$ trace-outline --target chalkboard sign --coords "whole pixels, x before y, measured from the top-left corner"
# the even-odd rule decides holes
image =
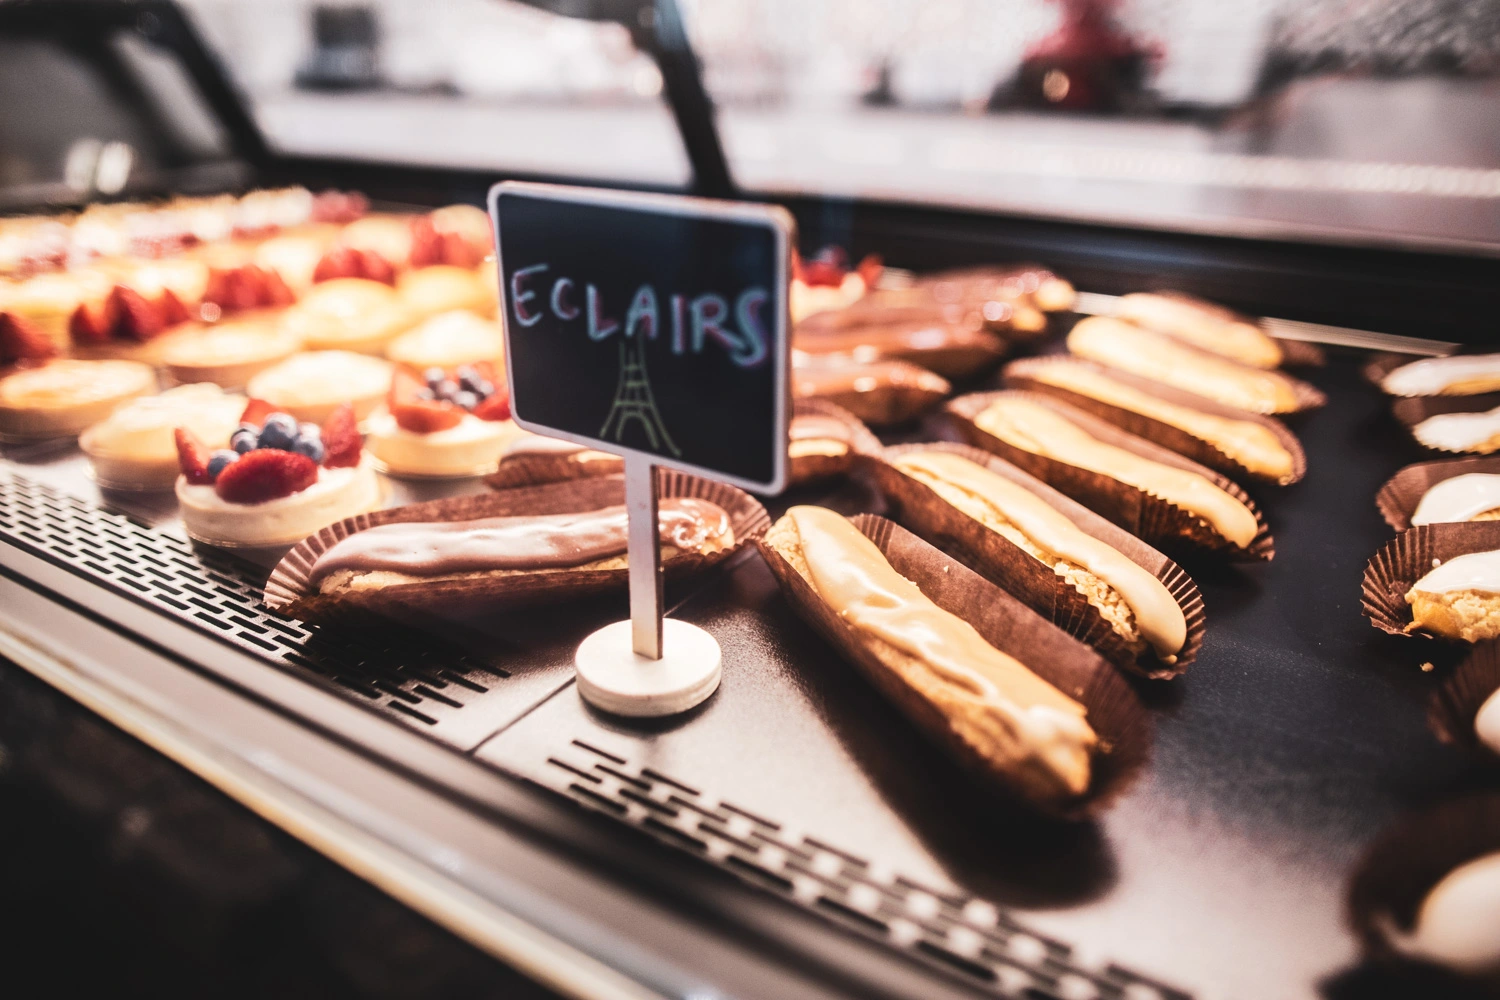
[[[490,208],[496,229],[512,412],[518,424],[530,430],[624,455],[645,455],[658,465],[699,473],[759,491],[777,492],[785,485],[788,419],[787,264],[793,233],[789,215],[778,208],[666,195],[638,194],[506,181],[490,190]]]

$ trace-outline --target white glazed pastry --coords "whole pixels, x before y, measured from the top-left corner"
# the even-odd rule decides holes
[[[1414,436],[1423,446],[1442,451],[1487,454],[1500,449],[1500,407],[1488,411],[1435,414],[1411,427]]]
[[[1423,359],[1395,368],[1381,380],[1381,388],[1389,394],[1400,396],[1467,395],[1500,390],[1500,354],[1485,354]]]
[[[1410,520],[1413,525],[1500,519],[1500,474],[1470,473],[1446,479],[1434,485],[1425,492]]]
[[[1410,630],[1422,629],[1447,638],[1469,642],[1476,642],[1500,636],[1500,549],[1459,555],[1442,563],[1415,582],[1405,598],[1412,607],[1413,621]]]
[[[115,408],[134,398],[152,393],[156,388],[156,375],[148,365],[132,361],[56,359],[37,367],[19,369],[0,378],[0,436],[22,439],[41,439],[73,436],[108,416]]]
[[[1489,748],[1494,753],[1500,756],[1500,689],[1496,690],[1483,703],[1476,715],[1475,722],[1476,735],[1482,744]]]
[[[88,457],[96,480],[102,487],[131,490],[170,490],[179,475],[178,454],[173,430],[185,426],[211,449],[226,448],[247,402],[243,396],[226,394],[216,385],[201,383],[175,387],[155,396],[137,398],[116,409],[109,417],[85,430],[78,441],[81,449]]]
[[[378,405],[391,382],[391,365],[384,360],[344,351],[320,351],[298,354],[252,378],[247,389],[248,395],[265,400],[301,420],[320,423],[341,403],[350,402],[359,418],[367,417]]]
[[[1428,892],[1419,909],[1413,930],[1409,935],[1393,929],[1388,932],[1393,946],[1402,953],[1437,963],[1467,974],[1486,974],[1500,970],[1500,851],[1467,862],[1452,870]]]

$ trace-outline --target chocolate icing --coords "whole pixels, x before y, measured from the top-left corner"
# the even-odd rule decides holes
[[[587,512],[551,515],[498,517],[461,522],[399,522],[376,526],[344,538],[321,555],[314,565],[309,579],[313,584],[342,569],[358,572],[390,571],[420,577],[495,570],[565,569],[623,554],[627,548],[627,511],[622,505]],[[729,544],[730,531],[727,514],[715,504],[697,498],[670,498],[659,502],[659,532],[662,543],[683,551],[700,551],[714,542]]]

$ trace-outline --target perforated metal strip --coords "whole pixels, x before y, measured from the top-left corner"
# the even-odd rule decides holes
[[[424,634],[398,629],[321,631],[266,609],[259,600],[264,571],[223,552],[141,524],[0,468],[0,537],[96,582],[266,660],[331,681],[360,700],[375,705],[397,719],[437,736],[468,744],[458,713],[490,696],[507,675],[501,668],[483,663]]]
[[[745,880],[771,890],[840,923],[1004,996],[1043,1000],[1189,1000],[1189,994],[1113,964],[1088,965],[1065,943],[1027,929],[994,903],[922,885],[860,857],[810,837],[790,837],[775,820],[738,807],[648,767],[637,767],[619,756],[576,739],[547,758],[549,785],[589,808],[639,828],[664,841],[696,853]]]

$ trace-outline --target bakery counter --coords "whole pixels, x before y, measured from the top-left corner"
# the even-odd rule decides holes
[[[992,799],[939,753],[791,610],[762,559],[749,550],[702,577],[668,586],[672,613],[712,631],[725,649],[723,688],[687,716],[644,724],[606,717],[586,707],[571,686],[571,652],[592,628],[624,614],[624,594],[556,608],[445,622],[438,632],[308,627],[268,612],[257,601],[266,566],[187,542],[168,509],[139,497],[100,494],[73,450],[9,450],[0,471],[0,550],[8,575],[103,616],[302,720],[337,730],[315,703],[288,703],[285,685],[214,670],[218,648],[383,716],[348,743],[375,759],[390,757],[401,733],[420,733],[449,755],[542,788],[560,817],[584,816],[603,842],[655,860],[631,872],[645,894],[703,870],[726,937],[764,962],[816,962],[907,970],[923,995],[989,993],[1112,998],[1366,996],[1385,979],[1362,970],[1342,912],[1348,872],[1369,841],[1400,812],[1460,793],[1482,781],[1425,729],[1425,699],[1441,673],[1417,670],[1409,643],[1373,630],[1360,614],[1358,581],[1366,559],[1392,536],[1371,501],[1383,480],[1418,454],[1359,371],[1361,356],[1349,351],[1302,374],[1328,396],[1328,406],[1291,422],[1308,451],[1307,478],[1291,487],[1251,487],[1277,538],[1273,562],[1226,566],[1205,557],[1179,559],[1203,591],[1209,630],[1196,664],[1173,682],[1133,681],[1157,723],[1154,756],[1138,781],[1095,821],[1065,824],[1028,818]],[[818,502],[847,513],[884,509],[862,481],[803,488],[766,504],[774,517],[792,503]],[[952,436],[935,416],[900,439]],[[421,498],[394,486],[392,503]]]

